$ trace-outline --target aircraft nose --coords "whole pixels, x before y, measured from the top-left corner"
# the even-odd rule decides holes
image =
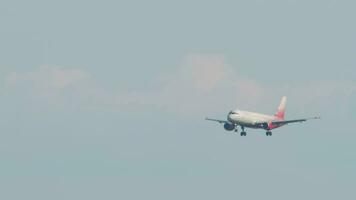
[[[227,116],[227,120],[230,121],[231,121],[231,116],[230,118],[231,114],[228,114]]]
[[[227,120],[231,122],[233,119],[233,114],[228,114],[227,119]]]

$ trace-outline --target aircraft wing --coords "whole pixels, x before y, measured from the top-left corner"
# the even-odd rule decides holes
[[[225,120],[213,119],[209,118],[205,118],[205,120],[218,122],[219,123],[227,123],[229,122]]]
[[[311,119],[320,119],[320,117],[314,117],[312,118],[308,118],[300,119],[290,120],[274,121],[270,122],[274,125],[278,125],[277,126],[281,125],[285,125],[290,123],[303,122],[304,122]]]

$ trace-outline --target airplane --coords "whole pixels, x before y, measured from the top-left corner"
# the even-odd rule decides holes
[[[224,125],[224,129],[227,131],[233,131],[238,132],[238,126],[240,126],[242,130],[240,134],[242,136],[246,136],[247,134],[244,128],[262,129],[266,130],[266,136],[272,136],[271,130],[281,127],[290,123],[303,122],[312,119],[320,119],[320,117],[305,118],[301,119],[285,120],[285,110],[287,99],[286,95],[282,97],[282,98],[276,114],[272,115],[268,115],[236,109],[229,112],[227,116],[227,120],[222,120],[209,118],[205,118],[206,120],[213,121],[217,122]]]

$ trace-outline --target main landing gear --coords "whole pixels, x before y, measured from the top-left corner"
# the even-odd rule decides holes
[[[266,134],[266,136],[272,136],[272,132],[271,131],[267,131]]]
[[[245,132],[245,128],[243,126],[241,127],[242,131],[240,134],[242,136],[246,136],[248,134]]]

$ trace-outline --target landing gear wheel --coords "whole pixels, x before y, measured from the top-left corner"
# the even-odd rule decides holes
[[[268,131],[266,132],[266,136],[272,136],[272,132]]]
[[[245,131],[245,127],[243,126],[241,126],[242,132],[241,131],[241,136],[246,136],[247,135]]]

